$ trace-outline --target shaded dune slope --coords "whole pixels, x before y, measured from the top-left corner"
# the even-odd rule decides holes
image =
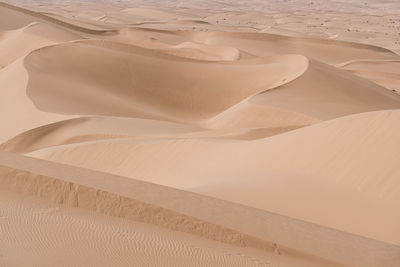
[[[370,81],[318,61],[311,61],[307,70],[302,76],[290,83],[281,86],[273,90],[258,95],[250,100],[251,103],[276,107],[289,111],[294,111],[305,115],[323,120],[334,118],[346,115],[370,111],[388,109],[395,109],[400,108],[400,96]]]
[[[251,96],[283,84],[296,78],[307,69],[308,61],[305,57],[297,55],[285,55],[229,62],[214,63],[194,60],[162,54],[152,50],[117,43],[100,41],[80,41],[73,43],[49,47],[36,51],[26,58],[25,65],[29,73],[28,95],[39,109],[53,113],[123,116],[167,117],[184,120],[201,120],[215,115]]]
[[[353,113],[400,107],[400,96],[394,94],[386,89],[371,82],[317,61],[313,61],[310,65],[305,57],[297,55],[285,55],[246,59],[230,62],[209,62],[167,55],[160,52],[139,47],[106,41],[81,41],[72,43],[49,47],[32,53],[24,62],[29,73],[28,96],[39,109],[48,112],[76,115],[78,114],[139,117],[183,121],[203,121],[221,115],[208,123],[216,128],[219,120],[226,125],[228,120],[221,113],[246,100],[258,106],[266,114],[272,109],[279,109],[317,119],[327,119]],[[117,75],[109,75],[114,70],[118,70]],[[235,107],[234,111],[243,110]],[[337,105],[343,106],[338,110]]]
[[[201,33],[177,32],[133,28],[120,31],[116,39],[129,43],[136,43],[140,46],[150,41],[154,53],[135,47],[118,43],[94,41],[87,41],[62,45],[36,51],[24,61],[29,71],[28,95],[37,108],[45,112],[71,114],[68,105],[73,101],[75,114],[124,116],[189,121],[209,120],[205,122],[206,127],[223,128],[250,128],[295,127],[312,124],[320,120],[358,112],[381,109],[397,108],[398,99],[384,90],[348,75],[343,79],[343,73],[314,61],[306,69],[300,56],[283,56],[279,53],[291,53],[304,54],[309,57],[336,63],[319,55],[328,54],[326,50],[333,46],[343,51],[341,60],[353,60],[357,58],[394,59],[395,55],[389,51],[368,46],[347,43],[294,38],[263,34],[227,33]],[[81,36],[70,33],[42,23],[29,26],[3,35],[3,45],[17,47],[24,40],[25,32],[30,35],[42,32],[55,43],[77,39]],[[196,66],[183,71],[178,68],[173,69],[180,78],[175,78],[180,83],[181,76],[186,76],[187,80],[181,89],[157,79],[150,79],[157,74],[145,69],[154,63],[154,57],[180,62],[186,59]],[[322,72],[329,73],[329,77],[347,80],[339,87],[332,86],[329,81],[320,84],[316,96],[310,95],[317,90],[303,90],[301,80],[317,79],[322,76],[313,69],[327,69]],[[81,57],[88,74],[75,74],[75,63],[57,65],[56,60],[67,63],[69,59],[53,53],[70,50],[70,54],[88,52],[85,50],[99,50]],[[312,105],[318,100],[344,103],[347,107],[337,113],[332,110],[321,110],[321,105]],[[224,85],[213,81],[240,76],[243,81],[232,80],[232,84],[239,89],[228,99],[224,93],[230,84]],[[204,60],[236,60],[243,56],[252,58],[267,55],[277,55],[277,58],[244,60],[228,64],[217,62],[210,65]],[[1,12],[20,12],[21,24],[31,22],[35,14],[17,11],[4,6]],[[129,68],[129,73],[121,72],[116,83],[108,79],[108,70],[115,68]],[[33,48],[21,46],[22,50],[11,56],[7,54],[3,66]],[[211,67],[217,73],[212,75],[212,80],[196,74]],[[132,57],[121,64],[116,63],[124,53],[129,53]],[[151,82],[155,83],[153,87],[161,83],[166,85],[161,92],[151,89]],[[61,90],[60,97],[70,101],[61,101],[51,98],[55,95],[53,90]],[[149,55],[142,62],[136,63],[137,53]],[[132,79],[130,71],[137,71],[140,76],[148,79]],[[256,77],[260,77],[264,84],[259,85],[248,83]],[[284,100],[289,96],[294,96],[294,109]],[[278,89],[247,99],[252,95],[262,92],[267,89],[277,87]],[[333,95],[335,100],[324,99],[324,95]],[[285,75],[276,65],[289,70]],[[110,106],[108,99],[114,99],[117,104]],[[38,41],[37,47],[51,44]],[[99,75],[105,79],[98,82],[94,75]],[[207,87],[204,93],[199,94],[197,89]],[[45,77],[49,79],[44,83],[35,83]],[[301,97],[304,93],[311,96],[308,100]],[[287,122],[279,123],[277,118],[285,118]],[[171,90],[166,90],[170,86],[174,87],[175,93],[171,94]],[[287,64],[296,57],[297,64]],[[377,102],[372,104],[369,97],[376,98]],[[105,48],[110,55],[102,56]],[[142,92],[142,87],[150,87],[146,92]],[[165,65],[160,64],[160,71],[164,71]],[[72,86],[82,97],[73,90],[66,90]],[[46,53],[48,58],[55,56],[53,60],[46,60]],[[64,83],[56,83],[55,78],[59,79]],[[280,90],[293,85],[290,90]],[[170,57],[161,54],[176,54]],[[272,68],[263,68],[263,63]],[[31,65],[32,57],[37,61]],[[193,90],[182,90],[187,86]],[[90,44],[97,47],[83,47]],[[117,92],[109,93],[117,87]],[[103,105],[101,109],[97,107],[99,103]],[[251,117],[252,121],[248,121],[245,117]],[[262,116],[273,118],[265,120]],[[59,77],[61,71],[66,73]],[[169,94],[167,98],[162,92]],[[299,79],[289,82],[299,76]],[[366,89],[360,88],[366,85]],[[211,96],[209,102],[207,96]]]
[[[349,71],[355,74],[370,80],[400,94],[400,59],[396,60],[388,60],[384,61],[374,60],[359,60],[347,62],[338,66]]]

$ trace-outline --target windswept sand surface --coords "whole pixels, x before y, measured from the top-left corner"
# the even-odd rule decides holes
[[[106,216],[101,216],[95,213],[76,209],[72,210],[65,207],[1,191],[0,201],[2,226],[2,237],[0,246],[2,253],[2,266],[107,266],[242,266],[272,266],[269,262],[268,256],[255,250],[205,240],[188,235],[165,230],[161,228],[141,223],[132,223]]]
[[[305,1],[182,1],[131,1],[105,2],[43,1],[8,1],[0,6],[0,266],[364,266],[400,266],[400,54],[400,5],[394,1]]]

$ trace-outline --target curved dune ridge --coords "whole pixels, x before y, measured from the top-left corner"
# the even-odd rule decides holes
[[[32,51],[45,46],[81,39],[83,38],[77,34],[46,24],[33,22],[27,26],[14,30],[0,32],[0,65],[4,67],[18,59],[28,54]]]
[[[398,93],[400,92],[400,86],[398,82],[400,75],[400,60],[389,60],[385,61],[375,60],[358,60],[352,61],[341,64],[342,68],[350,71],[360,76],[368,79],[389,89]]]
[[[210,130],[198,127],[161,121],[130,118],[106,117],[80,117],[50,124],[27,131],[6,142],[1,145],[3,151],[18,153],[24,153],[37,150],[46,147],[56,146],[71,143],[79,143],[98,140],[121,138],[159,138],[172,137],[196,133],[200,134]]]
[[[271,25],[257,12],[237,13],[226,10],[222,13],[186,7],[164,8],[111,6],[87,1],[79,12],[61,9],[53,15],[51,6],[38,12],[0,3],[0,243],[0,266],[92,266],[193,266],[400,266],[400,242],[400,175],[399,162],[400,88],[399,55],[387,49],[376,46],[329,39],[305,38],[299,33],[286,30],[284,36],[265,32],[281,32],[275,24],[297,23],[284,15],[270,16]]]
[[[291,81],[303,73],[307,67],[307,58],[297,55],[286,55],[229,62],[214,63],[194,60],[162,54],[142,48],[102,41],[81,41],[71,44],[66,44],[45,48],[33,53],[25,59],[25,65],[30,75],[27,93],[40,110],[66,114],[93,114],[119,116],[128,114],[133,117],[140,112],[162,116],[169,115],[178,119],[198,120],[208,118],[252,96]],[[69,78],[66,83],[59,84],[65,77]],[[63,96],[61,102],[52,97]],[[224,82],[228,76],[230,82]],[[115,101],[109,101],[111,96]]]

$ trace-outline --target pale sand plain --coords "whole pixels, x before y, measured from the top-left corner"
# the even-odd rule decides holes
[[[0,4],[0,256],[0,266],[321,266],[398,266],[400,262],[400,143],[400,16],[400,4],[395,1],[254,1],[43,1],[8,1]]]

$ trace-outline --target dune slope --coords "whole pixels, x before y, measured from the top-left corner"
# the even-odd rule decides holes
[[[25,61],[25,65],[30,75],[27,94],[39,109],[54,113],[123,116],[157,116],[168,115],[173,118],[191,120],[208,118],[253,95],[273,88],[296,78],[306,70],[308,62],[303,56],[293,55],[286,55],[239,61],[214,63],[194,60],[159,53],[155,51],[117,43],[96,41],[81,42],[50,47],[31,54]],[[225,82],[226,77],[230,77],[229,82]]]
[[[399,152],[395,144],[399,142],[397,133],[400,117],[400,113],[396,110],[367,113],[341,118],[261,140],[240,142],[233,141],[174,139],[149,142],[131,139],[115,140],[83,144],[60,146],[36,151],[28,155],[86,168],[94,169],[209,195],[298,218],[385,241],[399,244],[398,224],[400,219],[395,211],[398,209],[400,184],[397,178],[399,174],[398,163]]]

